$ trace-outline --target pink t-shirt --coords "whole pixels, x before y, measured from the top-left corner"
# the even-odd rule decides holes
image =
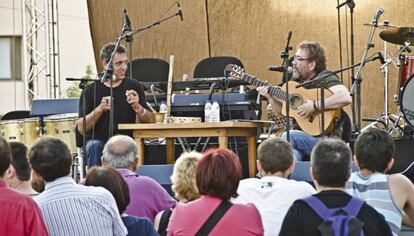
[[[212,213],[221,202],[221,199],[209,196],[202,196],[201,198],[185,204],[180,203],[176,206],[170,219],[167,231],[167,235],[193,235],[197,232]],[[237,235],[241,236],[246,235],[263,235],[263,227],[261,217],[255,206],[251,204],[234,204],[224,215],[213,229],[209,235],[213,236],[216,235]]]

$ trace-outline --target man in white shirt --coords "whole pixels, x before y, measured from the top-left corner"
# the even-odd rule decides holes
[[[45,137],[37,141],[31,149],[29,153],[29,158],[34,173],[37,177],[46,182],[45,191],[34,198],[41,210],[50,235],[68,236],[75,235],[98,235],[102,236],[123,235],[127,235],[127,231],[120,217],[115,200],[111,193],[107,190],[101,187],[94,187],[79,185],[69,176],[72,163],[72,156],[67,145],[57,138]]]
[[[265,235],[278,235],[284,218],[287,211],[295,200],[309,196],[315,193],[315,189],[307,182],[291,180],[287,178],[294,170],[295,163],[293,159],[293,149],[289,143],[279,138],[270,138],[261,143],[258,149],[258,155],[257,168],[263,177],[261,179],[253,178],[245,179],[240,182],[237,193],[240,195],[231,201],[237,203],[253,203],[258,209],[261,215],[264,227],[264,231]]]

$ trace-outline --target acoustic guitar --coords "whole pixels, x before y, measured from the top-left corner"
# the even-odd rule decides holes
[[[320,89],[306,89],[302,87],[296,89],[297,82],[291,81],[288,84],[289,97],[286,91],[286,83],[282,87],[270,86],[269,91],[270,94],[272,95],[282,103],[282,110],[281,108],[282,115],[286,116],[286,101],[289,101],[289,116],[294,118],[300,128],[306,133],[313,136],[317,136],[321,135],[321,125],[322,116],[320,111],[317,111],[305,118],[301,117],[297,112],[297,108],[308,101],[320,100]],[[266,82],[257,79],[253,76],[246,73],[237,65],[230,64],[226,66],[226,71],[229,72],[229,76],[236,79],[240,79],[249,83],[257,87],[262,86],[269,86]],[[334,119],[340,116],[341,109],[335,109],[333,110],[326,110],[324,113],[324,133],[330,132],[334,127]],[[333,94],[329,90],[325,89],[325,99]]]

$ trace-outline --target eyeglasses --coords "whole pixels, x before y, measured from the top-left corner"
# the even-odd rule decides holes
[[[294,59],[298,61],[310,60],[308,58],[304,59],[306,58],[300,58],[302,57],[298,55],[294,55]]]

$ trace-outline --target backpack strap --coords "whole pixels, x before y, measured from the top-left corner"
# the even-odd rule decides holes
[[[208,235],[224,215],[231,207],[233,204],[230,202],[226,200],[222,200],[222,201],[219,205],[213,212],[206,221],[200,228],[197,232],[195,236],[203,236]]]
[[[327,219],[330,215],[331,211],[329,208],[327,208],[325,204],[316,197],[314,196],[310,196],[303,199],[302,199],[309,207],[313,209],[313,211],[319,215],[323,220]]]
[[[346,207],[344,208],[349,215],[356,217],[361,209],[365,202],[362,200],[355,197],[352,197],[350,201],[348,203]]]
[[[158,233],[162,236],[166,236],[167,234],[167,229],[169,221],[169,220],[176,205],[175,203],[172,207],[165,210],[164,211],[161,216],[159,223],[158,229]]]
[[[344,208],[330,208],[332,209],[327,208],[325,204],[316,197],[315,196],[311,196],[306,198],[302,199],[305,203],[314,210],[314,212],[318,214],[322,219],[326,219],[335,211],[339,209],[342,209],[346,211],[348,215],[350,215],[356,217],[361,209],[365,202],[362,200],[355,197],[352,197],[350,201],[348,203]]]

